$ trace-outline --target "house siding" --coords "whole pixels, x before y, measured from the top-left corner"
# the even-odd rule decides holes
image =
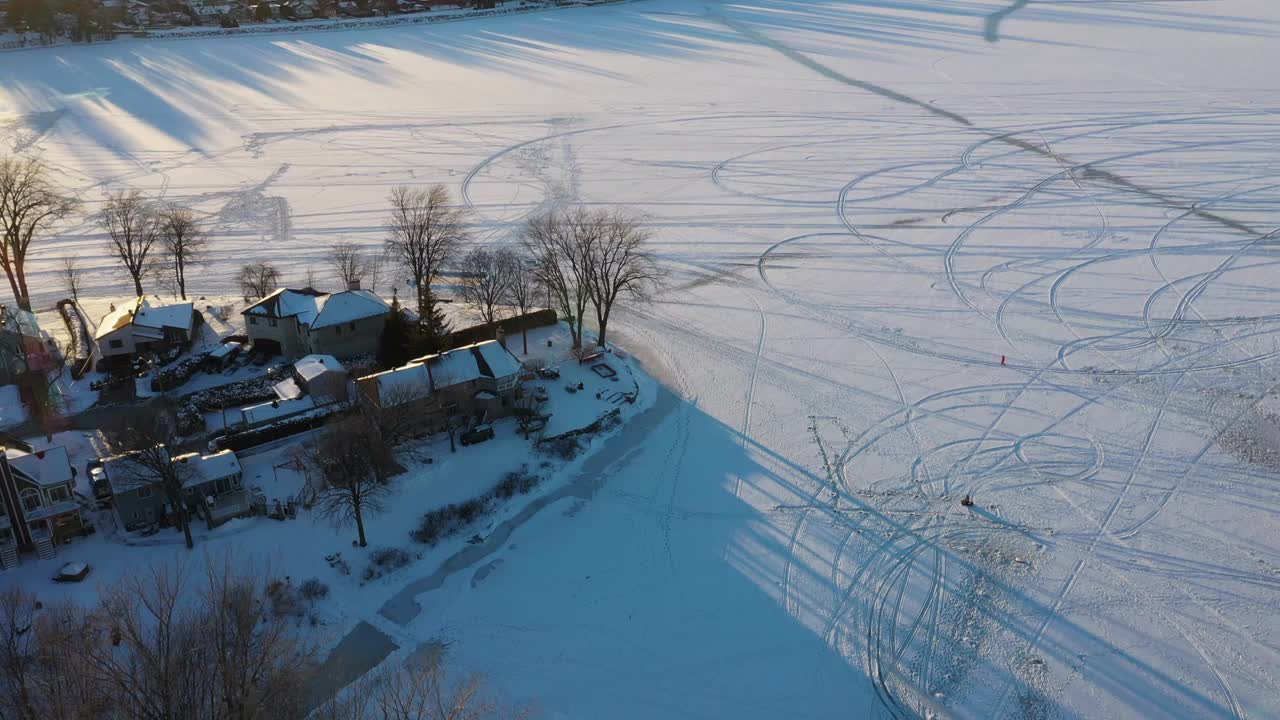
[[[282,356],[291,357],[300,354],[305,349],[300,336],[296,319],[292,317],[280,318],[275,318],[276,326],[271,326],[272,318],[266,316],[253,314],[245,314],[246,334],[255,345],[259,339],[277,342],[280,346]],[[256,324],[251,323],[251,319],[256,320]]]
[[[331,355],[341,360],[375,353],[386,321],[386,314],[379,314],[349,323],[319,328],[311,331],[308,336],[310,353]]]

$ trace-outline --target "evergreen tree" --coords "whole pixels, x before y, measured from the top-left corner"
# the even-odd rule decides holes
[[[397,367],[407,362],[412,356],[412,331],[411,326],[397,298],[393,298],[384,328],[380,337],[376,357],[379,364],[383,367],[388,368]]]

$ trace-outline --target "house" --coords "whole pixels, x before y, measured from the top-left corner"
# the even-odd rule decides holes
[[[314,354],[306,356],[294,363],[293,370],[293,379],[298,387],[313,398],[318,405],[348,400],[348,371],[334,356]]]
[[[49,353],[41,340],[42,334],[33,313],[15,307],[0,305],[0,385],[16,383],[29,372],[49,370],[52,364]]]
[[[389,310],[389,305],[372,292],[358,288],[331,294],[304,287],[304,289],[280,289],[245,309],[246,331],[255,351],[292,357],[309,354],[331,355],[340,360],[375,353]]]
[[[160,351],[171,347],[189,345],[198,327],[203,323],[203,319],[190,302],[169,305],[153,306],[142,296],[118,309],[113,305],[110,312],[100,322],[94,338],[100,356],[107,364],[124,364],[139,354]]]
[[[74,493],[75,473],[65,448],[57,447],[31,453],[14,448],[0,448],[0,533],[0,565],[7,568],[17,563],[18,552],[36,551],[42,558],[52,557],[56,546],[78,536],[92,531],[92,527],[83,517]]]
[[[172,457],[171,462],[181,465],[180,476],[183,489],[183,499],[190,518],[204,520],[211,529],[233,518],[250,514],[253,510],[253,498],[243,486],[242,470],[234,451],[224,450],[210,455],[191,453]],[[120,525],[128,532],[153,523],[168,525],[172,520],[172,512],[164,490],[157,484],[140,481],[138,477],[147,477],[135,465],[130,454],[104,459],[103,470],[112,491],[114,504]]]
[[[412,402],[427,424],[434,428],[443,428],[449,416],[483,416],[490,419],[511,414],[521,366],[519,362],[508,350],[494,339],[415,359],[402,367],[361,378],[358,382],[363,399],[379,408],[396,406]]]
[[[314,399],[308,396],[300,396],[284,399],[278,399],[263,403],[242,408],[240,422],[244,429],[252,429],[292,418],[317,409],[318,405]]]

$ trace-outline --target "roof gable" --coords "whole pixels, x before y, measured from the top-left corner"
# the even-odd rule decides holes
[[[56,447],[32,453],[19,455],[11,449],[5,452],[11,468],[26,479],[43,487],[47,487],[72,482],[75,476],[65,447]]]

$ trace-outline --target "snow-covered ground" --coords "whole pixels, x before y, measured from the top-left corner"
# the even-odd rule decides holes
[[[633,3],[445,24],[323,33],[64,47],[0,55],[0,144],[45,158],[93,210],[107,187],[129,186],[191,204],[207,216],[219,254],[200,274],[198,293],[234,292],[234,272],[249,258],[278,261],[295,285],[338,238],[380,244],[388,191],[397,184],[443,182],[471,209],[480,242],[507,243],[521,219],[554,202],[623,203],[644,211],[674,283],[657,304],[620,313],[609,332],[666,383],[654,404],[583,465],[599,488],[560,498],[529,517],[477,567],[460,560],[430,583],[397,586],[349,611],[406,644],[447,638],[457,665],[485,670],[512,696],[534,698],[549,717],[1091,716],[1271,717],[1280,686],[1280,497],[1275,489],[1280,308],[1273,243],[1280,197],[1280,10],[1272,0],[837,2],[647,0]],[[58,298],[58,260],[70,252],[91,270],[86,295],[120,295],[99,231],[89,222],[72,225],[31,262],[38,305]],[[422,609],[386,617],[375,610],[406,591]]]

